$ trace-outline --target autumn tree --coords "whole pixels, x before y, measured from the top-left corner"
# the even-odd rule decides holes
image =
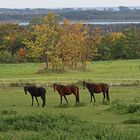
[[[23,62],[24,62],[26,55],[26,49],[25,48],[21,48],[17,51],[16,56],[16,63]]]
[[[44,59],[42,60],[46,63],[46,67],[48,70],[49,66],[49,62],[52,60],[50,60],[53,50],[57,43],[58,37],[57,27],[58,23],[56,15],[52,13],[49,13],[45,19],[45,23],[40,25],[34,25],[33,28],[33,32],[31,32],[33,39],[31,40],[25,40],[24,42],[26,45],[28,53],[28,57],[39,58]]]
[[[82,25],[81,23],[77,23],[73,24],[68,20],[65,19],[63,25],[61,26],[59,32],[60,30],[60,38],[59,42],[58,46],[59,45],[58,49],[60,50],[60,56],[63,68],[64,69],[65,67],[70,68],[77,68],[78,63],[81,61],[81,56],[82,52],[81,54],[82,47],[85,43],[85,39],[86,39],[84,35],[84,32],[82,30]]]
[[[68,20],[65,19],[63,23],[63,27],[62,25],[60,29],[60,34],[59,47],[61,54],[60,54],[62,62],[63,68],[64,70],[64,67],[76,69],[80,63],[82,64],[82,68],[85,69],[86,67],[86,61],[88,60],[92,60],[96,54],[97,52],[97,45],[100,41],[100,31],[99,29],[95,29],[91,31],[90,31],[88,26],[83,25],[82,22],[76,23],[72,23]]]
[[[86,61],[89,60],[93,59],[93,57],[96,53],[96,47],[100,40],[99,33],[99,29],[95,29],[93,32],[89,33],[89,28],[83,25],[82,22],[76,23],[72,23],[68,20],[65,19],[62,25],[58,23],[57,17],[54,13],[49,13],[45,18],[45,23],[43,24],[34,25],[33,27],[32,38],[31,40],[27,40],[23,43],[25,43],[27,47],[28,57],[37,58],[43,59],[46,64],[46,68],[48,69],[49,68],[54,70],[61,69],[65,70],[66,69],[76,69],[78,66],[81,62],[84,69],[86,68]]]
[[[0,52],[1,50],[0,56],[1,58],[0,59],[5,62],[13,62],[14,60],[15,55],[19,49],[24,47],[24,44],[22,42],[24,38],[26,35],[26,29],[16,24],[8,23],[4,23],[0,25]]]
[[[97,54],[97,47],[100,42],[100,31],[102,31],[98,28],[94,28],[96,29],[90,31],[88,27],[87,26],[84,30],[85,35],[86,39],[84,44],[82,48],[82,65],[83,69],[86,69],[86,61],[90,61],[94,59],[94,58]]]

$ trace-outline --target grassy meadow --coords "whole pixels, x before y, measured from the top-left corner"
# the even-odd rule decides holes
[[[113,140],[140,140],[140,67],[140,60],[121,60],[117,61],[105,61],[89,63],[86,72],[77,70],[73,71],[67,71],[62,73],[58,72],[43,72],[42,70],[45,64],[35,64],[31,63],[25,64],[0,64],[0,140],[41,140],[46,140],[44,139],[53,140]],[[111,101],[109,104],[106,102],[102,103],[103,94],[95,95],[97,101],[95,105],[93,103],[89,103],[90,97],[87,90],[83,90],[81,83],[82,79],[97,82],[105,82],[110,84],[110,95]],[[63,105],[59,105],[60,102],[60,98],[57,92],[54,92],[51,86],[52,82],[69,83],[76,83],[80,89],[80,104],[75,106],[75,99],[73,95],[67,97],[69,104],[68,106],[63,98]],[[27,96],[23,91],[23,87],[24,83],[33,83],[44,86],[47,90],[47,96],[46,100],[47,104],[45,108],[41,107],[42,102],[39,98],[40,106],[39,108],[35,100],[34,101],[34,106],[31,108],[31,98],[29,94]]]
[[[136,60],[130,60],[110,61],[100,61],[88,62],[87,66],[87,70],[85,72],[77,70],[72,71],[67,71],[62,73],[58,72],[54,73],[55,72],[44,72],[43,69],[46,65],[41,63],[34,64],[36,63],[14,64],[0,64],[0,84],[7,85],[11,83],[20,83],[29,82],[39,84],[44,84],[56,82],[71,83],[76,83],[79,81],[84,80],[82,79],[88,80],[88,79],[95,82],[106,82],[112,85],[116,85],[125,84],[123,85],[131,84],[129,85],[136,84],[134,85],[140,84],[140,59]]]

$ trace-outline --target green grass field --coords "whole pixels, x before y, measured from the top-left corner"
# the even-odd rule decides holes
[[[118,85],[123,84],[136,84],[134,85],[140,84],[140,61],[139,59],[137,60],[130,60],[110,61],[104,61],[88,63],[87,67],[87,71],[84,72],[76,70],[74,71],[68,71],[63,73],[45,72],[47,73],[37,74],[37,72],[44,68],[44,64],[36,64],[32,63],[22,64],[0,64],[0,83],[1,85],[5,85],[11,83],[20,83],[29,82],[41,84],[45,84],[50,82],[50,83],[58,81],[59,82],[68,83],[77,82],[84,79],[89,79],[95,82],[100,82],[100,81]]]
[[[69,71],[62,73],[54,73],[48,72],[41,74],[37,74],[38,70],[43,68],[43,64],[0,64],[0,81],[1,85],[0,92],[0,140],[37,140],[39,139],[44,140],[48,139],[49,140],[97,140],[140,140],[140,81],[140,60],[130,60],[124,61],[113,61],[95,62],[88,64],[88,68],[86,72],[78,71]],[[74,96],[68,96],[69,105],[66,105],[65,99],[63,101],[63,105],[59,106],[60,98],[57,92],[54,93],[51,86],[44,86],[47,90],[47,104],[45,108],[37,107],[37,104],[34,100],[34,105],[35,106],[31,107],[31,98],[29,94],[27,95],[23,92],[22,83],[27,82],[36,83],[42,85],[47,85],[52,83],[56,81],[63,83],[71,83],[75,82],[79,86],[80,90],[80,99],[81,103],[76,106]],[[95,95],[97,101],[95,105],[93,103],[89,103],[90,97],[87,90],[83,90],[81,83],[82,79],[86,80],[90,80],[96,82],[106,82],[110,84],[110,95],[111,101],[109,104],[106,102],[102,103],[102,94]],[[20,87],[15,87],[14,83],[20,83]],[[39,99],[40,105],[42,104],[41,98]],[[113,86],[118,84],[119,86]],[[125,86],[120,86],[121,85],[127,85]],[[14,85],[12,88],[12,84]],[[11,85],[11,87],[7,86]]]

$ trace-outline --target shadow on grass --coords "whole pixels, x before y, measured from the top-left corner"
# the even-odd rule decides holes
[[[140,119],[128,119],[124,121],[123,120],[123,124],[140,124]]]
[[[87,104],[83,102],[81,102],[74,105],[66,104],[60,104],[56,106],[53,107],[57,108],[69,108],[78,107],[82,107],[87,106]]]
[[[13,104],[9,106],[15,107],[17,105]]]
[[[72,106],[68,104],[60,104],[53,107],[57,108],[71,108]]]
[[[74,105],[74,107],[82,107],[87,106],[87,104],[83,102],[81,102],[79,103]]]
[[[104,101],[100,103],[103,105],[109,105],[109,102],[108,101]]]
[[[11,110],[2,110],[1,112],[0,110],[0,114],[3,115],[16,115],[17,113],[17,111]]]

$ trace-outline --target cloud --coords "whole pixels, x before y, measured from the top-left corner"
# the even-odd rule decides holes
[[[121,6],[140,6],[140,0],[23,0],[0,0],[0,7],[3,8],[52,8],[73,7],[107,7],[114,6],[112,7]]]

